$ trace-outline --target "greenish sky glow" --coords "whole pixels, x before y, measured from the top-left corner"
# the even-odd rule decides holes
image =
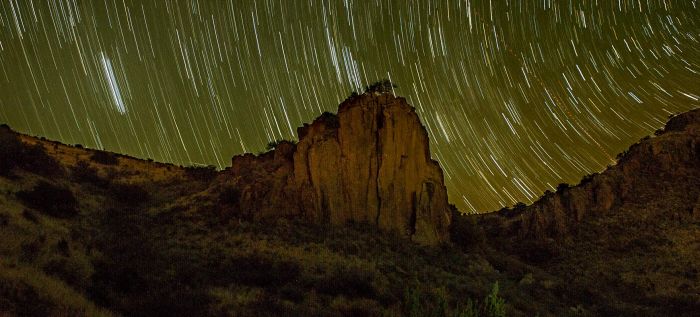
[[[519,201],[529,202],[561,182],[576,183],[581,177],[613,163],[616,153],[663,125],[668,115],[700,106],[700,3],[696,1],[648,0],[584,1],[366,0],[262,0],[254,1],[68,0],[46,1],[5,0],[0,3],[0,120],[21,132],[166,162],[228,166],[234,154],[261,151],[270,140],[295,137],[295,128],[326,111],[331,111],[354,90],[379,79],[390,78],[400,86],[396,91],[416,107],[430,134],[432,155],[443,166],[451,201],[466,212],[495,210]]]

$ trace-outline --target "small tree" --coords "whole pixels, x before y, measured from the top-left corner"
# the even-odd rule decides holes
[[[283,139],[281,140],[277,140],[268,142],[265,149],[269,151],[274,149],[281,144],[286,142],[292,144],[296,144],[296,142],[292,140],[287,140]]]
[[[383,80],[375,82],[370,85],[365,87],[365,93],[372,93],[374,92],[382,94],[383,93],[388,93],[392,92],[394,88],[398,88],[398,86],[389,80],[387,79],[383,79]]]

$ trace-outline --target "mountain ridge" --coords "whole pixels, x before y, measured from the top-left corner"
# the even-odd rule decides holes
[[[385,93],[354,97],[339,107],[339,115],[328,113],[299,130],[300,143],[279,142],[274,150],[258,155],[246,154],[232,158],[232,166],[220,172],[208,167],[181,167],[44,140],[0,128],[0,243],[0,300],[0,312],[16,315],[124,315],[128,316],[217,315],[394,316],[463,311],[471,299],[485,297],[496,281],[509,316],[533,316],[665,315],[692,316],[700,307],[700,242],[698,148],[700,109],[674,116],[657,136],[642,140],[620,156],[619,163],[598,175],[588,176],[577,186],[561,186],[557,193],[548,193],[534,204],[482,215],[463,215],[441,198],[437,210],[450,209],[449,219],[437,217],[434,227],[450,231],[443,235],[432,234],[429,225],[421,242],[419,225],[413,223],[414,202],[396,195],[393,227],[379,227],[375,213],[353,213],[344,209],[323,208],[318,189],[328,197],[343,197],[344,187],[382,189],[367,182],[334,182],[332,175],[363,169],[352,164],[383,161],[395,171],[415,171],[402,155],[418,156],[419,172],[398,192],[419,193],[427,180],[438,184],[443,175],[432,170],[425,133],[412,107],[370,106],[362,98],[400,104],[406,102]],[[352,131],[367,136],[359,145],[374,151],[362,152],[367,159],[352,159],[341,167],[344,128],[365,121]],[[410,148],[397,147],[383,156],[387,143],[381,140],[399,140]],[[393,124],[392,119],[410,123],[394,127],[395,134],[380,130]],[[414,136],[397,139],[393,137],[410,128]],[[444,187],[435,185],[433,197],[441,197]],[[330,162],[324,174],[310,171]],[[360,200],[373,206],[377,200]]]

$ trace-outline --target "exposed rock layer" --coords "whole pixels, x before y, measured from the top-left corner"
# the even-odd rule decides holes
[[[700,200],[700,108],[671,118],[664,129],[651,138],[647,137],[632,146],[618,157],[618,164],[611,166],[602,173],[589,175],[583,179],[579,185],[572,187],[560,186],[556,193],[549,192],[530,206],[513,209],[505,209],[495,213],[477,216],[477,225],[485,230],[489,239],[503,238],[514,243],[523,240],[557,243],[571,236],[570,233],[579,229],[578,224],[588,218],[603,216],[620,211],[622,207],[634,204],[656,203],[668,200],[670,196],[682,203],[677,206],[665,206],[658,208],[645,208],[645,213],[654,212],[658,213],[672,211],[675,215],[639,214],[630,214],[629,217],[649,217],[672,216],[682,220],[700,219],[697,206]]]
[[[238,201],[234,209],[247,213],[254,218],[261,218],[300,215],[319,223],[342,224],[348,222],[370,223],[385,231],[392,231],[405,235],[422,244],[434,244],[447,241],[450,215],[443,175],[438,163],[430,158],[428,136],[415,111],[403,98],[397,98],[390,94],[365,94],[347,100],[340,105],[337,115],[327,113],[298,129],[299,142],[295,145],[283,141],[275,150],[256,157],[250,154],[234,157],[227,182],[237,191]]]

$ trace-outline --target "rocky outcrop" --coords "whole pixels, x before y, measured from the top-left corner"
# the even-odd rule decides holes
[[[530,241],[556,243],[570,237],[570,233],[579,229],[579,224],[586,219],[598,217],[628,209],[622,207],[634,204],[666,204],[662,206],[644,209],[628,216],[641,218],[666,217],[674,217],[691,221],[697,212],[696,202],[700,200],[700,108],[671,118],[664,129],[657,132],[655,137],[646,137],[618,156],[618,163],[599,174],[593,174],[585,177],[577,186],[571,187],[560,185],[556,193],[548,192],[530,206],[513,209],[504,209],[495,213],[476,216],[476,225],[485,230],[487,238],[515,245],[525,240]]]
[[[387,94],[368,93],[348,99],[340,105],[337,115],[327,113],[298,129],[299,142],[295,145],[284,141],[273,151],[257,157],[249,154],[234,157],[225,181],[236,190],[237,202],[232,209],[259,218],[300,215],[318,223],[341,224],[349,222],[370,223],[385,231],[391,231],[407,236],[420,244],[435,244],[447,241],[450,215],[443,175],[438,163],[430,158],[428,136],[414,109],[402,98]]]

